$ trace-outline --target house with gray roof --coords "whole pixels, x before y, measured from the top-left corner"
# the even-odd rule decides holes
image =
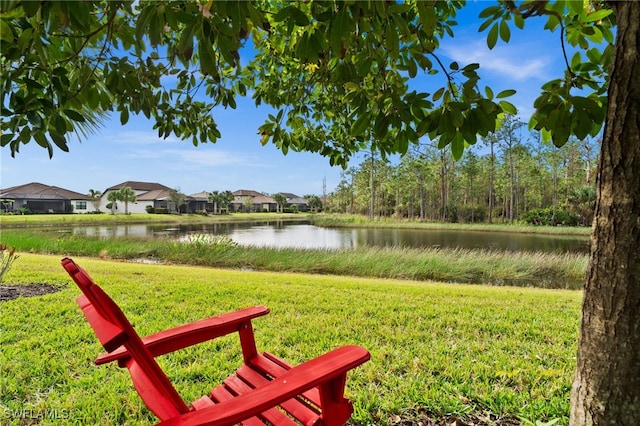
[[[269,196],[253,190],[238,190],[233,192],[234,200],[229,207],[232,212],[276,212],[277,204],[273,198]]]
[[[306,199],[297,195],[292,193],[280,192],[286,198],[287,202],[286,207],[291,209],[294,205],[298,212],[304,212],[308,211],[308,204]]]
[[[201,191],[201,192],[189,195],[188,198],[188,212],[190,213],[206,211],[210,212],[213,211],[213,206],[209,199],[209,192],[205,191]]]
[[[127,181],[107,188],[103,193],[101,199],[101,209],[104,211],[111,211],[107,206],[110,202],[108,199],[109,194],[125,187],[131,188],[136,195],[136,201],[128,204],[128,213],[147,213],[147,208],[151,207],[155,209],[161,208],[165,208],[169,211],[177,211],[170,199],[170,192],[172,189],[159,183],[149,182]],[[120,202],[116,202],[114,209],[114,213],[124,213],[124,203]]]
[[[31,213],[86,213],[94,210],[87,195],[73,191],[58,187],[35,182],[12,187],[4,189],[0,189],[0,208],[5,212],[14,212],[24,209]]]

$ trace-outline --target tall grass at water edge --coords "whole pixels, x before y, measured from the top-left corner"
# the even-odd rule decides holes
[[[361,215],[339,214],[314,214],[234,213],[227,215],[214,215],[210,216],[192,215],[168,215],[146,214],[113,215],[109,214],[66,214],[44,215],[8,215],[0,214],[0,226],[5,228],[21,227],[91,225],[126,224],[209,224],[225,222],[293,221],[308,220],[318,226],[333,227],[401,228],[408,229],[480,231],[487,232],[528,233],[536,234],[589,236],[591,229],[586,227],[536,226],[517,223],[513,225],[502,223],[444,223],[405,219],[385,218],[370,219]]]
[[[431,222],[415,220],[388,218],[379,218],[371,219],[361,215],[339,214],[323,214],[310,217],[315,225],[327,227],[356,227],[379,228],[397,228],[431,230],[451,230],[464,231],[517,233],[551,235],[568,235],[589,237],[591,229],[587,227],[549,226],[535,226],[517,223],[512,225],[504,223],[453,223]]]
[[[146,265],[81,258],[75,259],[116,300],[142,335],[184,323],[259,303],[271,307],[271,315],[254,321],[258,346],[296,364],[343,344],[359,344],[371,351],[372,360],[349,374],[347,392],[356,409],[351,423],[384,425],[426,414],[431,417],[522,418],[567,423],[570,382],[574,370],[581,292],[575,291],[436,284],[428,282],[247,271],[164,265]],[[95,366],[92,361],[102,350],[74,301],[79,292],[59,264],[60,257],[25,253],[7,276],[7,281],[17,284],[40,282],[63,285],[62,292],[41,297],[18,299],[0,303],[0,424],[24,425],[26,414],[49,414],[32,422],[44,424],[150,424],[154,419],[144,408],[133,388],[128,374],[115,365]],[[236,337],[229,337],[158,358],[185,400],[193,401],[233,371],[241,361]]]
[[[482,250],[450,249],[429,248],[425,249],[381,247],[365,247],[337,250],[283,249],[241,246],[226,238],[195,237],[182,242],[166,239],[125,238],[107,239],[58,233],[53,230],[17,229],[5,229],[2,233],[2,240],[6,245],[16,247],[19,251],[49,254],[74,255],[130,260],[140,260],[202,266],[273,271],[344,275],[368,277],[407,279],[499,285],[519,285],[552,288],[581,288],[587,264],[587,256],[579,254],[557,254],[537,252],[514,252]]]

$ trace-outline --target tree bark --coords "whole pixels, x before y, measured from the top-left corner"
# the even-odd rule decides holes
[[[370,181],[370,197],[369,216],[370,221],[374,218],[375,200],[374,174],[375,159],[374,158],[373,152],[372,151],[371,158]]]
[[[490,142],[490,164],[489,187],[488,212],[488,223],[492,223],[493,216],[494,198],[494,184],[495,162],[494,149],[493,142]]]
[[[446,163],[446,159],[444,150],[440,150],[440,161],[441,161],[439,174],[440,178],[440,221],[445,222],[447,218],[446,210],[447,200],[447,184]]]
[[[616,12],[617,37],[610,77],[607,115],[597,177],[597,199],[592,235],[590,260],[585,287],[576,372],[571,395],[571,426],[612,425],[640,425],[640,106],[640,1],[611,3]]]

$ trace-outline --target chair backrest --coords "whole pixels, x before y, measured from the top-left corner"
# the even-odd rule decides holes
[[[69,258],[63,258],[62,265],[73,279],[84,295],[77,299],[78,303],[97,336],[107,352],[112,352],[123,345],[130,356],[119,361],[120,367],[127,367],[131,375],[135,388],[147,407],[162,421],[190,411],[146,347],[124,314],[114,301],[97,285],[93,281],[85,271]]]

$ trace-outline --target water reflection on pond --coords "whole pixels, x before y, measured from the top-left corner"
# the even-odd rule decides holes
[[[519,251],[571,252],[588,253],[588,237],[524,234],[511,233],[450,230],[388,229],[344,228],[324,228],[312,225],[307,222],[271,221],[256,223],[221,223],[205,225],[114,225],[77,227],[70,230],[73,234],[111,238],[124,237],[172,238],[179,239],[192,234],[217,235],[224,235],[242,245],[263,247],[321,249],[337,249],[364,246],[388,246],[422,248],[429,247],[480,249]]]

